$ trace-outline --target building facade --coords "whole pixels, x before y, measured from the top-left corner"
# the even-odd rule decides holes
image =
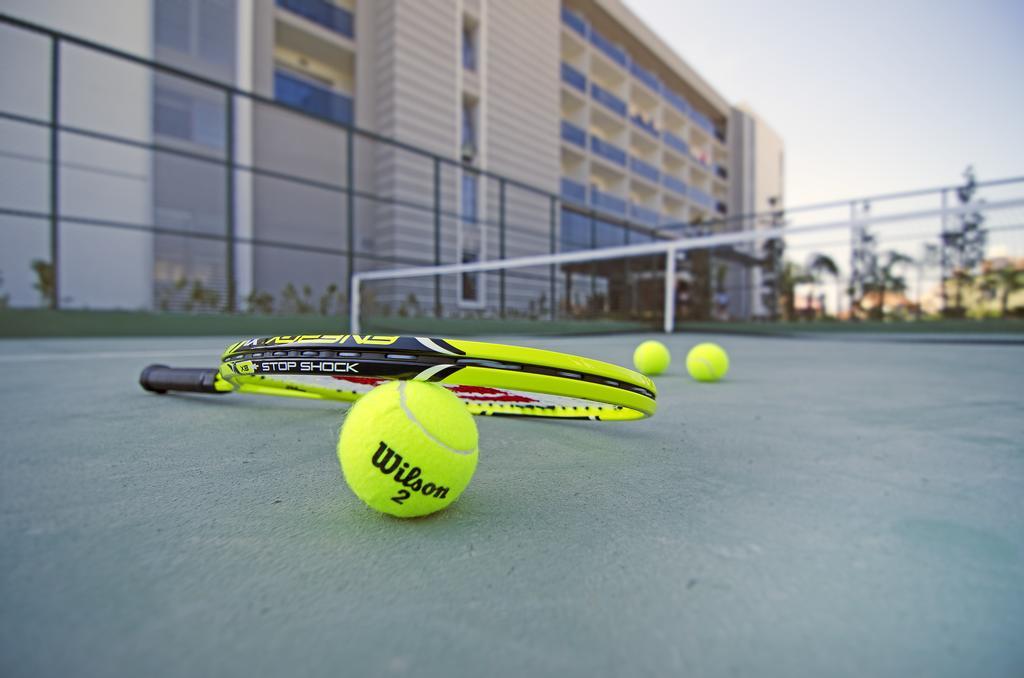
[[[641,242],[686,235],[685,224],[713,225],[746,208],[748,201],[735,172],[747,172],[754,149],[730,104],[618,0],[253,0],[154,0],[138,3],[117,27],[90,26],[71,3],[16,3],[11,14],[123,49],[285,105],[271,106],[168,74],[139,72],[130,107],[113,98],[84,104],[134,110],[132,137],[182,153],[153,152],[146,162],[119,157],[119,148],[92,156],[96,173],[134,173],[138,196],[126,202],[124,187],[111,185],[90,195],[123,205],[116,217],[164,228],[164,233],[132,235],[130,265],[110,267],[106,284],[81,258],[82,273],[64,283],[63,305],[166,309],[218,307],[230,296],[239,308],[265,309],[333,295],[330,307],[345,305],[345,284],[352,269],[463,262]],[[374,290],[380,311],[420,311],[442,301],[445,315],[469,315],[501,309],[530,314],[552,306],[555,282],[547,269],[536,271],[455,276],[438,282],[393,282]],[[564,310],[635,313],[643,308],[645,272],[627,265],[606,270],[559,271],[555,295]],[[76,249],[61,248],[58,268],[75,271]],[[229,229],[235,245],[217,240]],[[96,79],[110,65],[95,64]]]
[[[785,154],[782,138],[748,105],[740,105],[732,109],[730,120],[730,132],[733,142],[731,201],[738,224],[746,230],[762,230],[773,226],[772,213],[780,214],[785,208]],[[776,315],[770,301],[778,297],[772,286],[773,272],[762,267],[749,267],[732,271],[734,285],[752,292],[739,300],[732,312],[741,317],[770,318]],[[760,257],[767,256],[763,240],[747,250],[751,256]]]

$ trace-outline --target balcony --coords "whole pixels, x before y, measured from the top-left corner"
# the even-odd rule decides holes
[[[631,74],[654,91],[659,93],[663,90],[661,83],[657,76],[636,64],[635,62],[631,62],[629,67]]]
[[[689,156],[689,145],[683,140],[670,132],[665,131],[663,134],[664,141],[666,145],[685,156]]]
[[[653,121],[645,119],[637,113],[630,116],[630,120],[638,127],[646,132],[655,138],[660,138],[660,132],[654,125]]]
[[[639,223],[654,227],[658,226],[662,217],[657,211],[642,207],[633,203],[629,203],[629,217],[633,220]]]
[[[664,174],[662,178],[662,182],[665,187],[681,195],[688,195],[689,190],[685,182],[672,175]]]
[[[710,209],[714,207],[715,203],[713,198],[702,190],[694,187],[690,187],[687,194],[689,198],[700,206]]]
[[[709,118],[703,114],[691,108],[689,115],[696,125],[709,134],[714,135],[715,129]]]
[[[724,180],[728,180],[728,173],[725,167],[717,163],[713,164],[715,175]]]
[[[687,100],[673,91],[668,89],[663,89],[663,94],[666,101],[679,111],[685,115],[689,115],[691,109]]]
[[[587,190],[584,184],[562,177],[560,183],[560,190],[563,201],[585,205],[587,201]]]
[[[592,152],[596,155],[611,162],[625,167],[627,163],[627,155],[624,150],[596,136],[590,135],[590,147]]]
[[[591,205],[596,209],[606,212],[622,216],[626,216],[627,204],[625,200],[614,195],[600,190],[596,187],[592,186],[590,190],[591,196]]]
[[[619,115],[624,117],[627,113],[627,106],[624,101],[600,86],[592,82],[590,86],[591,91],[591,95],[595,101],[597,101]]]
[[[276,5],[328,29],[349,38],[354,38],[354,23],[352,13],[345,9],[326,0],[276,0]]]
[[[624,68],[628,68],[629,60],[627,53],[623,49],[606,38],[596,31],[591,30],[589,35],[590,41],[596,48],[610,59]]]
[[[274,76],[274,99],[284,104],[312,115],[345,125],[351,125],[353,121],[353,101],[351,97],[310,82],[285,71],[277,70]]]
[[[584,19],[580,17],[567,8],[562,6],[561,11],[561,17],[564,24],[584,38],[586,38],[588,33],[588,27]]]
[[[585,94],[587,90],[587,78],[583,73],[563,61],[561,67],[561,77],[562,81]]]
[[[660,179],[660,172],[656,167],[637,158],[631,156],[629,159],[629,165],[632,172],[653,182],[658,183]]]
[[[585,130],[567,121],[561,120],[561,139],[585,149],[587,136]]]

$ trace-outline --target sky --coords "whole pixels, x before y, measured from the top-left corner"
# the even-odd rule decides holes
[[[967,164],[973,164],[980,180],[1024,175],[1024,2],[1008,0],[867,0],[856,2],[833,0],[790,0],[782,3],[759,0],[624,0],[626,4],[731,103],[747,103],[782,136],[786,149],[787,205],[792,206],[903,190],[956,184]]]

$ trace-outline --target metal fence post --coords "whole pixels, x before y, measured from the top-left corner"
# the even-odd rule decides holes
[[[353,300],[353,292],[352,277],[354,272],[355,258],[355,223],[354,156],[354,136],[351,126],[346,131],[346,197],[347,201],[346,208],[347,227],[346,244],[346,262],[347,266],[346,275],[347,282],[346,299],[351,307]]]
[[[677,253],[675,249],[669,249],[666,253],[666,265],[664,299],[664,322],[663,329],[666,334],[670,334],[674,332],[675,319],[676,287],[675,283],[676,275],[676,259]]]
[[[597,230],[596,213],[592,211],[590,215],[589,223],[590,227],[590,249],[593,250],[597,248]],[[591,262],[590,268],[591,272],[590,277],[590,300],[588,305],[593,305],[596,294],[596,290],[597,266],[596,262]]]
[[[348,331],[352,334],[361,334],[360,320],[361,300],[361,281],[350,274],[349,279],[349,283],[351,291],[351,295],[349,298],[349,326]]]
[[[949,266],[948,256],[949,256],[948,250],[945,244],[945,238],[948,225],[947,213],[948,205],[948,190],[943,189],[941,193],[941,206],[940,229],[939,243],[941,256],[940,259],[940,288],[942,313],[945,314],[948,308],[949,296],[946,283],[946,273]]]
[[[499,258],[503,260],[506,258],[506,182],[504,178],[499,179]],[[499,317],[504,318],[506,313],[506,273],[504,269],[499,270]]]
[[[438,267],[441,263],[441,179],[441,162],[439,157],[435,157],[433,174],[434,188],[434,232],[433,236],[434,254],[434,265]],[[434,313],[436,318],[440,318],[442,314],[441,293],[441,279],[439,275],[434,275]]]
[[[236,219],[235,152],[235,132],[234,95],[229,90],[226,94],[225,116],[226,130],[226,270],[226,309],[230,314],[237,310],[237,296],[235,247],[236,234],[235,223]]]
[[[59,164],[60,156],[59,149],[60,101],[60,38],[54,37],[51,44],[50,123],[50,242],[51,286],[49,304],[50,308],[55,310],[59,308],[59,223]]]
[[[550,214],[549,218],[550,224],[550,239],[549,248],[551,254],[556,254],[557,250],[558,204],[558,197],[550,196]],[[549,314],[552,321],[556,320],[557,316],[556,291],[556,265],[552,263],[549,267]]]
[[[848,321],[854,321],[855,296],[856,292],[854,286],[858,269],[857,262],[857,251],[858,243],[856,218],[857,220],[856,201],[850,201],[850,270],[848,286]],[[781,275],[781,271],[776,271],[775,276]]]
[[[633,317],[635,308],[635,296],[632,291],[632,287],[630,283],[630,277],[631,269],[629,257],[623,259],[624,269],[623,268],[624,278],[623,277],[624,292],[623,305],[628,317]],[[631,228],[627,225],[624,231],[624,245],[630,245],[630,238]]]

